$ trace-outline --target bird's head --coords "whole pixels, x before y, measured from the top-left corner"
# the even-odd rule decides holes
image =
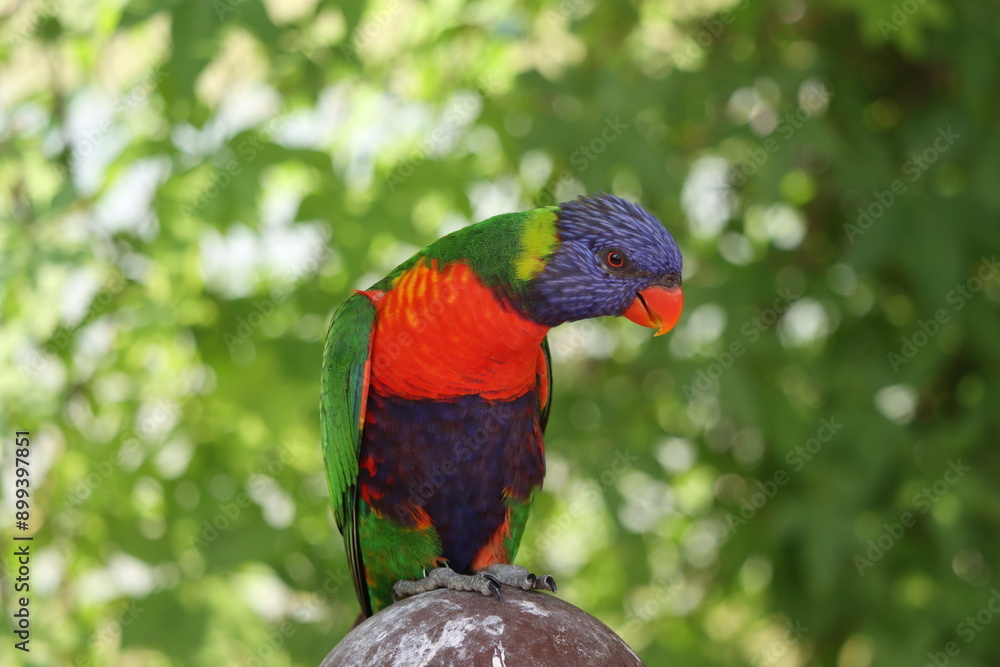
[[[550,326],[565,322],[601,316],[624,316],[637,323],[657,330],[655,335],[666,333],[675,325],[681,314],[683,299],[681,286],[682,256],[673,238],[658,220],[640,206],[610,195],[603,194],[593,197],[581,197],[558,207],[555,229],[558,240],[549,256],[543,260],[545,266],[532,280],[532,315],[539,321]]]

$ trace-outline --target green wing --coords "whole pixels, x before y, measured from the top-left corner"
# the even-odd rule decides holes
[[[538,398],[539,410],[539,421],[541,430],[544,435],[551,409],[552,387],[551,358],[547,337],[541,343],[539,360],[536,372],[536,394]],[[526,500],[518,500],[511,497],[505,498],[505,503],[510,512],[509,521],[509,535],[504,541],[510,562],[514,562],[533,501],[534,490]]]
[[[366,295],[356,294],[346,300],[336,312],[328,332],[324,351],[321,384],[321,427],[324,458],[334,517],[345,541],[345,548],[359,602],[366,617],[372,613],[366,578],[357,531],[357,485],[360,447],[369,379],[369,360],[376,309]]]

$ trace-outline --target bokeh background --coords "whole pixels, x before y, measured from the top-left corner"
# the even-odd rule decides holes
[[[982,666],[1000,665],[1000,415],[1000,224],[1000,10],[995,3],[900,0],[485,1],[44,0],[7,2],[0,13],[0,401],[2,405],[3,665],[313,665],[345,634],[357,611],[341,541],[331,523],[319,444],[319,369],[325,326],[338,303],[432,240],[473,221],[602,190],[641,202],[662,220],[684,250],[687,306],[681,325],[664,338],[618,318],[564,326],[551,334],[556,379],[545,490],[528,527],[520,562],[558,577],[561,596],[599,617],[626,638],[649,665]],[[11,647],[14,430],[32,431],[32,652]]]

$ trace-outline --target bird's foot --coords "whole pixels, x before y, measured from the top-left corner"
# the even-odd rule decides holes
[[[544,590],[556,592],[557,588],[554,578],[550,575],[537,576],[523,567],[511,564],[495,563],[484,570],[479,574],[490,574],[501,583],[525,590]]]
[[[465,591],[476,591],[485,596],[493,595],[501,601],[500,585],[501,581],[491,574],[483,572],[472,575],[466,575],[460,574],[447,567],[440,567],[432,570],[422,579],[414,581],[402,580],[395,583],[393,587],[393,596],[397,600],[421,593],[443,588],[447,589]]]
[[[523,567],[517,565],[497,563],[473,575],[460,574],[447,567],[434,568],[422,579],[413,581],[405,580],[397,581],[393,587],[393,598],[398,600],[421,593],[444,588],[454,590],[478,592],[485,596],[494,595],[498,601],[502,600],[500,585],[504,584],[525,590],[547,590],[556,593],[557,587],[554,578],[550,575],[536,576]]]

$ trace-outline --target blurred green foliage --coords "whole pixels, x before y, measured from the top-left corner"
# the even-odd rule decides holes
[[[356,612],[341,542],[330,520],[318,439],[318,379],[322,340],[331,312],[352,288],[367,286],[420,246],[475,219],[604,190],[642,202],[675,234],[685,254],[686,313],[679,327],[663,339],[619,320],[567,325],[552,333],[555,384],[545,491],[528,526],[521,563],[558,577],[560,594],[620,631],[649,665],[996,665],[1000,512],[1000,344],[995,252],[1000,246],[1000,12],[994,2],[794,0],[596,3],[591,0],[386,2],[211,0],[96,2],[49,0],[8,5],[0,20],[0,238],[4,575],[2,664],[67,665],[314,665],[347,630]],[[13,432],[32,431],[32,653],[12,648]]]

